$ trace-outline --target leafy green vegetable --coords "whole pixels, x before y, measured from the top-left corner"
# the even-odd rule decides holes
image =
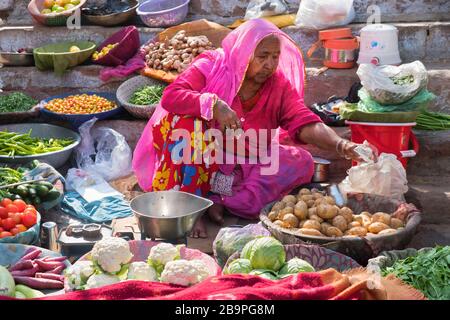
[[[246,259],[237,259],[233,261],[232,261],[224,271],[223,273],[226,274],[247,274],[251,272],[252,270],[251,264],[250,260]]]
[[[255,269],[250,272],[249,275],[254,275],[258,276],[271,280],[278,280],[277,274],[271,270],[261,269]]]
[[[416,256],[411,256],[405,259],[398,260],[390,267],[382,268],[382,275],[385,276],[389,274],[393,274],[406,283],[421,291],[428,299],[437,300],[450,300],[450,246],[438,246],[428,251],[419,252]]]
[[[129,100],[130,103],[137,105],[150,105],[159,103],[162,97],[165,87],[161,86],[144,86],[133,93],[133,94]]]
[[[315,272],[315,269],[307,262],[299,258],[294,258],[290,260],[279,270],[279,275],[284,276],[288,276],[292,274],[296,274],[302,272]]]
[[[283,266],[285,262],[286,256],[282,243],[272,237],[261,237],[251,241],[246,244],[241,253],[241,258],[250,260],[253,269],[267,269],[272,270],[276,272]]]
[[[25,94],[18,92],[14,92],[7,95],[0,95],[0,113],[15,112],[22,112],[27,111],[34,107],[38,102]]]

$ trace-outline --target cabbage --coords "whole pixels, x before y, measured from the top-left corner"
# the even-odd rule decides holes
[[[253,269],[268,269],[276,272],[283,266],[285,262],[286,256],[282,243],[272,237],[261,237],[251,241],[246,244],[241,253],[241,258],[250,260]]]
[[[251,272],[252,270],[251,264],[249,260],[247,259],[237,259],[233,261],[232,261],[224,271],[223,273],[226,274],[247,274]]]
[[[315,269],[307,262],[299,258],[294,258],[290,260],[280,269],[279,274],[281,276],[287,276],[303,272],[315,272]]]
[[[252,270],[249,274],[250,275],[260,276],[260,277],[271,280],[278,280],[278,278],[276,274],[271,270],[259,269],[254,269],[256,270]]]

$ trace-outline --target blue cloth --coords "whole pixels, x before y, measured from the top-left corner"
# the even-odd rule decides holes
[[[88,221],[88,222],[101,223],[109,222],[114,219],[127,217],[133,214],[128,203],[122,197],[106,197],[100,200],[96,201],[90,203],[83,199],[79,193],[72,191],[68,191],[65,195],[61,205],[62,211],[76,218]]]

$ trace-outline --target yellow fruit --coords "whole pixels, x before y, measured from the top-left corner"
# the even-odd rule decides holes
[[[43,3],[44,8],[49,9],[51,9],[54,5],[55,4],[53,0],[45,0]]]
[[[75,46],[71,46],[69,50],[71,53],[79,52],[81,51],[79,47]]]

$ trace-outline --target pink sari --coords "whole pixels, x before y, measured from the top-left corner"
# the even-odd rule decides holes
[[[289,37],[272,24],[256,18],[244,24],[228,35],[222,43],[223,49],[205,53],[198,57],[190,68],[194,68],[203,74],[205,85],[198,93],[199,116],[205,120],[212,120],[212,105],[217,97],[228,103],[245,121],[244,129],[252,128],[275,129],[281,125],[294,139],[301,126],[321,120],[304,106],[303,97],[305,70],[300,50]],[[280,164],[278,173],[274,175],[261,175],[261,164],[221,165],[219,170],[226,175],[234,174],[233,196],[213,195],[211,199],[226,206],[228,210],[237,215],[247,218],[256,218],[264,205],[289,192],[292,188],[310,181],[313,173],[313,162],[310,154],[299,147],[290,147],[278,145],[279,149]],[[271,85],[265,83],[260,100],[250,113],[244,114],[236,96],[243,80],[249,63],[256,47],[262,39],[271,34],[278,36],[281,41],[281,51],[280,60],[276,74],[271,78]],[[158,161],[153,145],[152,128],[160,122],[169,112],[159,104],[143,133],[134,152],[133,168],[142,189],[151,191],[152,181]],[[170,85],[163,100],[170,100]],[[287,92],[291,93],[287,98],[283,98]]]

